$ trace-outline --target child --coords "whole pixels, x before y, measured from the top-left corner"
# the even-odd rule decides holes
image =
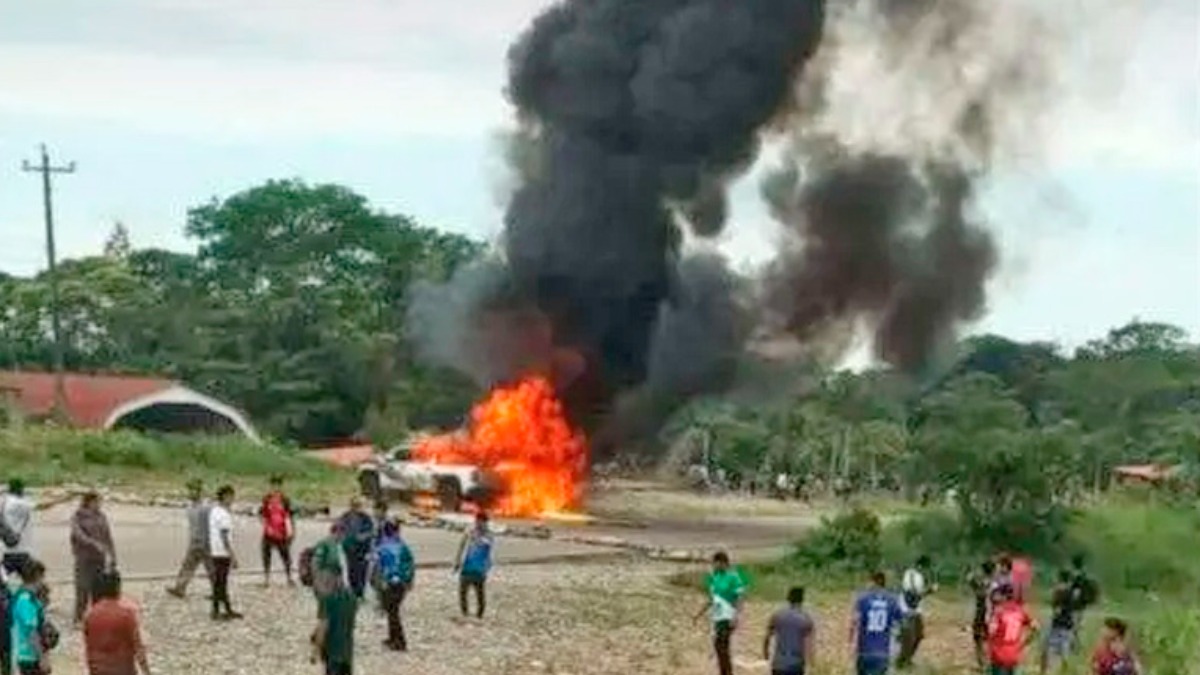
[[[1123,620],[1113,617],[1105,620],[1101,640],[1093,656],[1093,675],[1140,675],[1142,671],[1139,664],[1126,643],[1127,625]]]
[[[11,632],[13,659],[18,675],[45,675],[50,672],[48,652],[56,646],[57,635],[45,619],[45,605],[43,599],[47,597],[43,581],[45,573],[45,565],[35,560],[30,559],[24,562],[21,575],[24,583],[13,596],[11,610]]]

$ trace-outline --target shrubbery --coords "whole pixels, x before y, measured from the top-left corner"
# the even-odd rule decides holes
[[[879,568],[883,561],[882,533],[884,529],[879,518],[871,511],[861,508],[857,508],[832,518],[824,518],[820,527],[798,543],[791,559],[795,565],[808,570],[820,570],[842,575],[866,574]]]
[[[189,478],[200,478],[210,485],[224,482],[261,486],[270,475],[280,474],[295,485],[294,493],[314,495],[351,489],[351,482],[345,473],[289,448],[269,444],[257,445],[236,437],[155,436],[123,431],[103,432],[31,427],[0,430],[0,480],[18,475],[33,485],[56,485],[73,482],[122,486],[151,484],[180,486]]]

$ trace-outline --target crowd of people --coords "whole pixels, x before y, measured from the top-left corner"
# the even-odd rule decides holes
[[[371,594],[387,620],[386,649],[404,651],[409,647],[401,616],[403,603],[414,587],[416,560],[402,534],[401,521],[390,516],[385,502],[368,514],[361,498],[352,498],[348,510],[332,523],[328,535],[293,558],[296,513],[277,476],[259,505],[263,585],[270,586],[273,560],[279,558],[287,584],[308,586],[316,605],[316,625],[311,635],[312,659],[330,675],[348,675],[353,672],[356,619],[361,606]],[[74,625],[81,633],[88,675],[147,675],[151,672],[135,606],[121,597],[121,577],[112,532],[97,492],[83,494],[70,522],[70,544],[74,562]],[[33,555],[34,514],[39,508],[27,495],[21,480],[12,480],[0,501],[0,542],[5,546],[0,565],[0,616],[9,639],[0,641],[1,675],[48,675],[60,634],[47,613],[51,598],[44,564]],[[924,600],[937,590],[931,558],[922,555],[903,574],[898,592],[889,590],[884,572],[876,572],[854,602],[848,633],[854,671],[860,675],[885,675],[891,667],[910,669],[925,637]],[[1033,580],[1032,566],[1024,559],[1004,555],[983,562],[968,580],[975,599],[972,632],[979,669],[991,675],[1013,675],[1025,660],[1025,650],[1043,634],[1028,607]],[[242,619],[231,598],[229,577],[239,566],[235,545],[234,488],[222,485],[209,503],[202,483],[188,485],[187,543],[178,575],[166,592],[183,599],[197,570],[204,566],[210,585],[211,619],[220,622]],[[1095,604],[1100,591],[1078,556],[1061,572],[1050,596],[1051,617],[1040,643],[1040,672],[1071,659],[1080,645],[1079,630],[1084,613]],[[816,620],[806,611],[804,587],[789,590],[786,605],[769,618],[762,648],[774,675],[805,675],[815,662]],[[710,614],[714,649],[720,675],[733,675],[732,638],[738,628],[746,591],[746,581],[724,552],[716,554],[706,582],[708,600],[695,617]],[[454,562],[461,615],[483,619],[487,604],[487,580],[492,568],[494,543],[486,513],[480,511],[462,539]],[[1128,627],[1120,618],[1108,617],[1092,659],[1093,675],[1140,675],[1141,669],[1126,641]]]
[[[348,510],[333,522],[328,535],[293,558],[296,513],[279,477],[274,477],[259,507],[263,584],[270,586],[273,562],[278,557],[288,586],[300,583],[310,588],[316,607],[316,625],[311,636],[314,661],[322,664],[327,675],[348,675],[353,672],[354,632],[360,605],[373,593],[388,625],[385,647],[404,652],[408,645],[401,618],[402,604],[413,588],[416,566],[412,550],[402,536],[400,520],[389,516],[386,503],[377,504],[373,513],[367,513],[362,499],[353,497]],[[112,532],[98,492],[84,493],[71,519],[70,543],[74,561],[74,627],[81,632],[87,675],[149,675],[151,670],[135,605],[121,596],[122,584]],[[50,654],[58,647],[59,631],[49,616],[50,590],[45,581],[46,566],[33,555],[34,514],[40,508],[27,495],[23,481],[11,480],[0,502],[0,542],[5,546],[0,565],[0,619],[8,639],[0,639],[0,675],[51,675]],[[240,565],[235,544],[234,488],[219,486],[212,501],[206,499],[204,486],[196,480],[188,484],[187,542],[179,572],[166,593],[184,599],[198,570],[203,567],[210,582],[211,619],[220,622],[242,619],[231,597],[229,577]],[[463,615],[483,619],[486,606],[486,582],[492,567],[494,543],[486,513],[480,512],[463,538],[453,570],[460,576],[460,602]],[[473,614],[468,600],[473,590],[476,602]]]
[[[932,581],[932,560],[922,555],[903,575],[899,592],[890,591],[884,571],[871,574],[869,587],[858,594],[851,611],[848,634],[852,666],[856,675],[886,675],[893,666],[901,671],[910,669],[924,637],[923,600],[938,589]],[[1039,641],[1040,629],[1028,607],[1034,575],[1029,561],[1002,554],[995,560],[984,561],[969,580],[976,599],[972,630],[979,671],[991,675],[1014,675],[1025,661],[1025,650]],[[1040,672],[1045,675],[1051,667],[1072,657],[1079,644],[1079,629],[1084,613],[1099,599],[1098,583],[1087,573],[1083,557],[1076,556],[1070,569],[1061,570],[1051,596],[1050,628],[1041,640]],[[805,588],[797,586],[789,589],[786,606],[773,614],[767,624],[762,650],[773,675],[804,675],[814,669],[816,621],[804,608]],[[706,578],[708,600],[696,617],[711,613],[714,649],[719,675],[732,675],[731,638],[738,625],[747,584],[724,552],[714,555],[712,572]],[[1127,641],[1128,625],[1117,616],[1104,619],[1102,634],[1092,654],[1093,675],[1139,675],[1143,672]]]

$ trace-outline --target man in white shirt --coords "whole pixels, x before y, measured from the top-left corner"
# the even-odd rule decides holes
[[[217,503],[212,506],[209,515],[209,547],[212,593],[212,607],[211,616],[213,620],[224,621],[243,617],[232,609],[228,588],[230,572],[238,566],[232,543],[233,529],[233,519],[231,509],[234,497],[234,489],[227,485],[220,488],[217,493]]]
[[[900,651],[896,663],[898,669],[905,669],[911,666],[914,657],[924,637],[924,626],[922,612],[920,607],[922,600],[937,588],[929,580],[932,575],[932,567],[930,557],[922,554],[917,560],[915,566],[908,568],[904,573],[901,586],[901,603],[905,616],[900,628]]]
[[[6,549],[3,558],[3,567],[11,575],[19,574],[28,560],[32,557],[32,541],[34,504],[26,495],[25,482],[17,477],[8,482],[8,492],[0,501],[0,518],[3,518],[5,526],[16,538],[15,542],[6,542]]]

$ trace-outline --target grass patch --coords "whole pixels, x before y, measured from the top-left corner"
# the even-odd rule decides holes
[[[236,437],[155,436],[126,431],[96,431],[55,429],[46,427],[28,427],[21,429],[0,430],[0,476],[20,477],[33,487],[78,484],[160,494],[180,494],[187,480],[200,479],[211,489],[223,483],[233,484],[243,495],[260,493],[270,475],[283,475],[294,498],[307,503],[326,503],[332,499],[340,501],[354,488],[351,474],[304,455],[294,449],[271,444],[257,445]]]

